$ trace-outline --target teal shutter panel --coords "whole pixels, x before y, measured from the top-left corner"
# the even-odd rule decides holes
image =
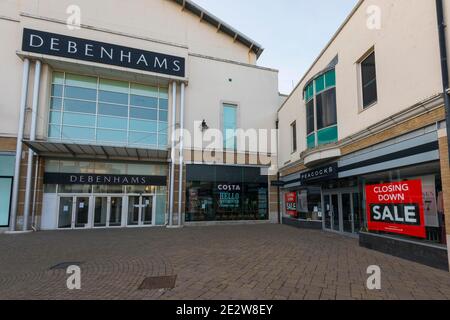
[[[325,75],[325,87],[327,88],[334,87],[336,84],[336,78],[335,69],[328,71]]]
[[[312,134],[307,137],[307,148],[310,149],[315,147],[316,146],[315,142],[316,138],[315,133]]]
[[[317,132],[319,145],[321,145],[336,142],[338,141],[338,130],[337,126],[333,126],[331,127],[325,128]]]

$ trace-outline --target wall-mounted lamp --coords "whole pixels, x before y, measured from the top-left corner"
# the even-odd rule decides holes
[[[209,129],[209,127],[206,122],[206,120],[203,120],[201,126],[201,128],[202,132],[203,132]]]

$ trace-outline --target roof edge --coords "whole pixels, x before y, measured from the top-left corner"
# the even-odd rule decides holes
[[[366,0],[359,0],[359,1],[355,6],[347,17],[325,46],[321,51],[317,57],[298,82],[297,84],[292,91],[288,94],[288,98],[286,100],[279,108],[277,112],[280,112],[284,107],[291,97],[314,67],[316,64],[324,54],[341,32],[348,23],[350,20],[365,1]]]
[[[250,51],[254,52],[258,59],[265,49],[260,44],[244,34],[214,15],[192,1],[190,0],[170,0],[180,5],[183,9],[187,10],[200,18],[201,20],[206,22],[228,35],[235,40],[248,47]]]

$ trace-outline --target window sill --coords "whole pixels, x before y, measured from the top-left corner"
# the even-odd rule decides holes
[[[376,101],[375,101],[367,106],[366,107],[360,106],[358,114],[360,114],[368,110],[373,108],[374,107],[378,104],[378,100]]]

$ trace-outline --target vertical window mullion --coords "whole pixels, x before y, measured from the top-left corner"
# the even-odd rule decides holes
[[[65,110],[64,105],[65,107],[65,95],[66,77],[66,72],[64,72],[62,94],[61,110],[60,121],[60,142],[63,138],[63,117]]]
[[[128,111],[127,128],[127,146],[131,145],[130,144],[130,119],[131,101],[131,82],[129,82],[128,85],[129,85],[128,98]]]
[[[317,102],[316,89],[316,85],[314,80],[313,85],[314,88],[313,93],[313,101],[314,101],[313,105],[314,123],[314,131],[315,143],[315,147],[319,146],[318,145],[318,140],[317,127],[318,129],[317,120],[318,122],[317,115]]]
[[[97,77],[96,100],[96,112],[95,121],[94,136],[94,140],[96,144],[98,141],[98,132],[97,128],[98,128],[99,108],[99,93],[100,83],[100,79],[101,78]]]
[[[157,130],[156,135],[157,149],[161,148],[160,147],[160,142],[159,138],[160,132],[160,86],[158,83],[158,88],[157,105],[157,127],[156,125]]]

